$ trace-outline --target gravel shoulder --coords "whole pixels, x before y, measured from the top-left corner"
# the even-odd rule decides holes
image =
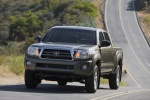
[[[138,11],[137,14],[139,21],[140,26],[148,43],[150,46],[150,26],[145,22],[144,18],[148,16],[150,16],[150,14],[146,13],[143,9],[143,11]]]
[[[7,66],[0,66],[0,85],[13,84],[23,83],[23,75],[16,75],[7,68]]]

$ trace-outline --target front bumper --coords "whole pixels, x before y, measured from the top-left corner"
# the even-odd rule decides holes
[[[80,61],[64,60],[56,60],[48,59],[44,59],[28,56],[26,56],[25,59],[25,70],[29,70],[37,72],[48,73],[48,74],[55,73],[56,76],[58,72],[58,76],[61,72],[61,74],[65,74],[69,75],[68,74],[72,75],[87,76],[91,75],[93,71],[93,67],[92,67],[93,65],[92,60]],[[32,63],[29,65],[27,65],[27,61],[29,61]],[[86,65],[87,67],[86,71],[85,69],[84,71],[83,66],[85,66]]]

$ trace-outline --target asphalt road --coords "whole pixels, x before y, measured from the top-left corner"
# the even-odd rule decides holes
[[[141,30],[137,21],[137,19],[135,9],[135,1],[133,0],[107,0],[106,5],[106,10],[105,17],[106,25],[112,39],[114,46],[118,46],[123,48],[124,54],[124,65],[128,71],[128,76],[124,78],[125,83],[129,86],[127,87],[134,87],[137,89],[146,89],[150,90],[150,50],[149,46],[146,41]],[[122,96],[118,97],[118,99],[126,99],[128,98],[133,100],[134,98],[138,99],[140,95],[142,97],[144,98],[141,100],[149,99],[150,97],[150,95],[145,96],[142,95],[144,94],[146,95],[146,93],[150,94],[150,91],[145,92],[147,93],[140,92],[142,93],[138,93],[133,96],[130,97],[130,96],[131,95],[125,96],[127,98],[122,98]]]
[[[105,19],[106,25],[112,39],[113,43],[114,46],[118,46],[123,48],[124,54],[124,65],[129,73],[123,75],[123,80],[127,85],[128,86],[121,87],[117,90],[110,90],[108,86],[109,85],[103,85],[99,86],[102,87],[94,94],[86,93],[84,90],[84,86],[85,85],[76,83],[70,84],[64,87],[63,86],[59,86],[54,82],[47,82],[38,86],[38,88],[34,90],[26,89],[24,85],[25,84],[9,85],[0,86],[0,100],[109,100],[107,99],[116,100],[126,100],[124,99],[133,100],[149,100],[150,96],[150,60],[149,62],[150,56],[150,49],[141,31],[137,22],[137,18],[136,17],[134,4],[133,0],[106,0]]]

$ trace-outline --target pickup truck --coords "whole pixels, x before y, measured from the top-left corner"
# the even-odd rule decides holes
[[[98,88],[99,88],[100,84],[100,76],[109,80],[109,85],[110,89],[117,89],[119,88],[119,84],[121,80],[122,75],[123,57],[123,52],[121,48],[115,47],[112,46],[109,36],[106,31],[100,29],[88,27],[74,26],[54,26],[48,30],[44,37],[42,38],[38,36],[34,38],[40,43],[35,43],[30,46],[29,47],[25,56],[25,75],[24,73],[25,86],[30,89],[36,88],[38,84],[40,84],[42,79],[47,80],[53,81],[57,81],[58,85],[60,85],[64,86],[69,82],[77,82],[84,83],[85,85],[85,91],[89,93],[95,93]]]

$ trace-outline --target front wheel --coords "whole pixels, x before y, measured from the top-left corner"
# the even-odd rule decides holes
[[[38,83],[35,78],[35,76],[33,72],[27,70],[26,69],[24,78],[26,87],[30,89],[33,89],[37,87]]]
[[[119,86],[121,79],[121,70],[119,64],[117,67],[116,73],[112,74],[109,75],[109,85],[110,89],[118,89],[119,87]]]
[[[90,76],[86,77],[85,82],[85,88],[86,92],[91,93],[95,93],[99,85],[99,81],[100,77],[99,78],[100,74],[97,64],[96,66],[95,64],[94,70],[92,74]]]
[[[67,83],[68,82],[64,80],[60,80],[56,82],[59,84],[57,85],[65,86]]]

